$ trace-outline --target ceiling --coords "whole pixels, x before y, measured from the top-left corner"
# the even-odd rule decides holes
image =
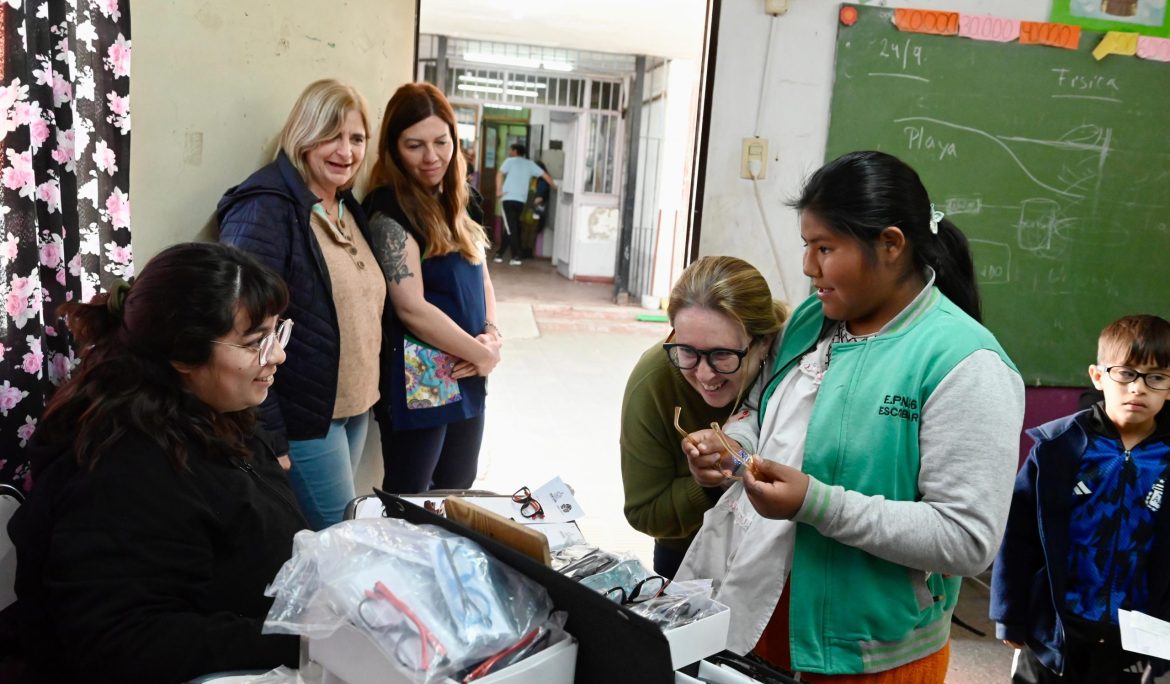
[[[421,0],[420,32],[464,38],[626,54],[700,60],[707,0]]]

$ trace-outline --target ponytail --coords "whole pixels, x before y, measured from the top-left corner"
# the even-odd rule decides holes
[[[976,281],[974,266],[968,239],[949,219],[944,218],[938,222],[938,234],[915,245],[915,261],[932,267],[936,274],[935,284],[945,296],[978,322],[982,322],[980,297]]]

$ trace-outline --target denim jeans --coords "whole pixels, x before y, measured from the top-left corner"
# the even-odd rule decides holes
[[[369,412],[355,416],[332,420],[326,436],[312,440],[292,440],[289,444],[291,467],[289,474],[290,482],[305,516],[314,530],[320,530],[341,520],[346,506],[355,496],[353,476],[363,452],[369,423]]]

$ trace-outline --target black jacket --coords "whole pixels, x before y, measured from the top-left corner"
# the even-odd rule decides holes
[[[239,185],[228,190],[218,204],[217,215],[220,228],[220,241],[244,250],[281,275],[290,289],[290,304],[285,316],[294,320],[295,326],[287,351],[287,359],[260,410],[264,428],[274,436],[277,453],[287,454],[287,440],[308,440],[325,436],[333,416],[337,388],[340,342],[330,276],[310,224],[311,208],[319,201],[282,151],[276,160],[257,171]],[[357,200],[346,190],[341,196],[367,242],[369,226]],[[377,362],[371,361],[372,373]]]
[[[140,433],[131,433],[104,451],[92,472],[80,469],[70,454],[64,452],[38,473],[31,494],[7,528],[18,550],[17,603],[3,613],[5,622],[17,629],[33,682],[179,682],[206,673],[238,669],[265,669],[297,663],[299,648],[296,636],[260,634],[271,600],[262,592],[291,554],[293,534],[307,526],[271,447],[253,437],[254,457],[248,462],[208,456],[193,447],[186,472],[175,470],[158,444]]]

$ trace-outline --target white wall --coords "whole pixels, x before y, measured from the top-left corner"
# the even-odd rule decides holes
[[[131,91],[133,122],[131,167],[132,237],[138,267],[164,247],[179,241],[215,237],[211,227],[216,203],[225,190],[271,159],[279,131],[297,96],[310,81],[332,76],[353,84],[369,99],[373,128],[377,128],[385,103],[394,89],[412,77],[415,0],[338,0],[325,3],[315,0],[134,0],[133,5],[133,57]]]
[[[797,215],[784,204],[798,192],[803,180],[824,162],[833,76],[839,4],[822,0],[791,0],[789,13],[772,19],[763,12],[764,0],[723,0],[720,20],[699,252],[703,255],[726,254],[744,258],[760,269],[773,288],[773,295],[797,302],[808,292],[808,281],[801,273],[801,245]],[[885,0],[868,4],[895,7],[927,7],[938,10],[985,14],[1035,21],[1047,20],[1050,0],[939,0],[927,4],[919,0]],[[756,135],[769,139],[767,178],[758,182],[759,194],[772,239],[768,240],[750,181],[739,178],[742,139]],[[762,84],[771,21],[774,22],[767,82]],[[761,97],[764,101],[758,131],[755,124]]]

